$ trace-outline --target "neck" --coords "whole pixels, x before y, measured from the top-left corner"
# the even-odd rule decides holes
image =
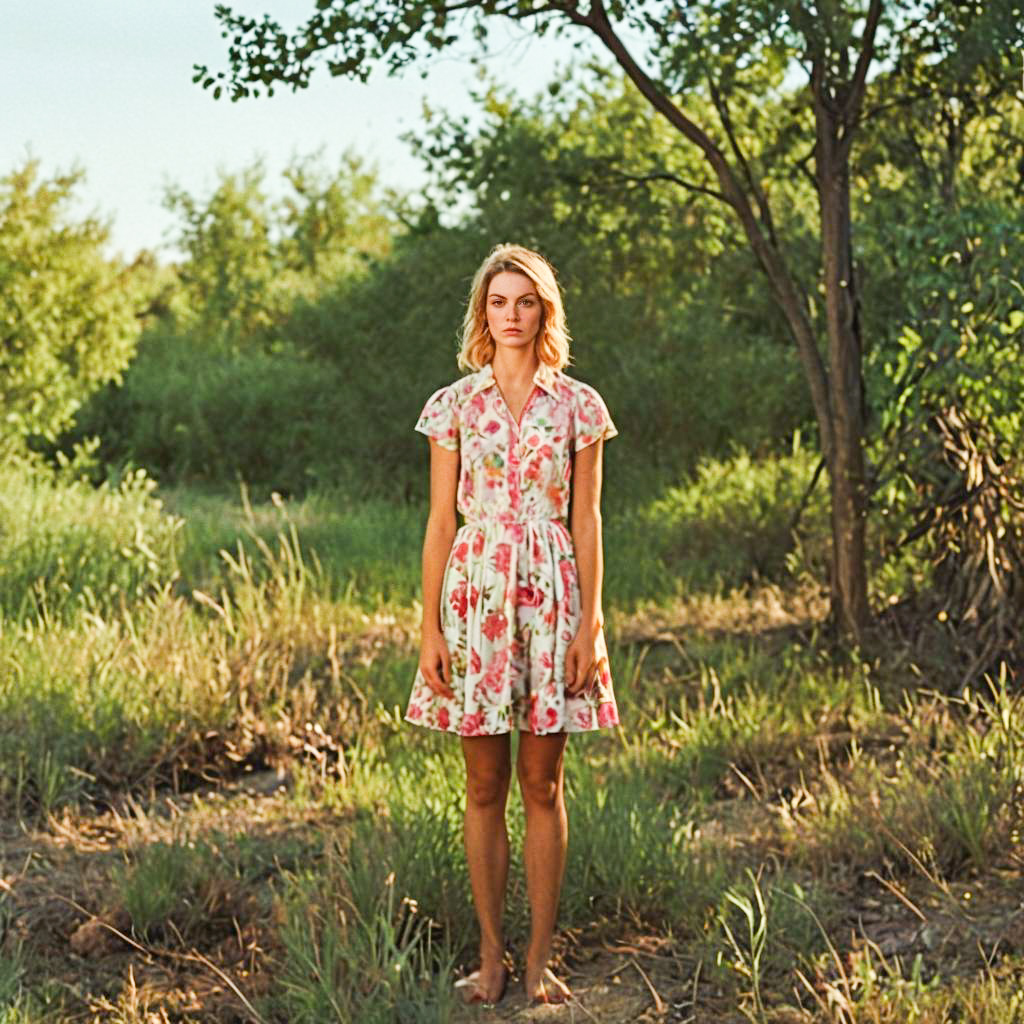
[[[539,367],[539,361],[534,344],[520,349],[511,349],[501,346],[497,347],[492,362],[492,370],[499,383],[504,382],[519,384],[532,380]]]

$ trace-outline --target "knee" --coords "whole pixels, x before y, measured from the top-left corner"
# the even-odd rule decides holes
[[[478,808],[486,808],[504,805],[507,795],[509,783],[509,773],[500,771],[481,771],[477,770],[467,774],[467,801]]]
[[[524,803],[527,807],[542,809],[554,809],[561,798],[562,787],[559,775],[528,768],[520,768],[518,772],[518,780]]]

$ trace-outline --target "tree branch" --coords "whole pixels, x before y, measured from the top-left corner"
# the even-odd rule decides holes
[[[786,317],[806,375],[824,452],[830,462],[835,449],[828,377],[801,294],[779,250],[764,233],[745,193],[722,151],[701,127],[690,119],[653,81],[637,63],[613,28],[601,0],[592,0],[588,26],[598,37],[642,95],[681,134],[701,150],[719,181],[724,202],[735,210],[756,258],[772,284],[775,296]]]
[[[676,175],[665,171],[655,171],[644,174],[633,174],[614,168],[608,168],[609,173],[622,180],[640,184],[652,181],[666,181],[677,185],[686,190],[708,196],[729,206],[728,201],[725,195],[720,191],[683,179]]]
[[[853,128],[858,120],[866,89],[866,78],[874,56],[875,39],[883,6],[883,0],[871,0],[856,68],[850,84],[850,88],[840,110],[841,121],[843,128],[838,144],[840,158],[844,160],[848,158],[854,134]]]

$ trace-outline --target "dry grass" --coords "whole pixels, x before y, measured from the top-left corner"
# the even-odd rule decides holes
[[[450,1002],[452,976],[473,966],[474,928],[460,849],[460,769],[455,746],[401,724],[400,711],[414,666],[416,607],[383,603],[373,610],[333,597],[317,560],[286,530],[275,543],[236,548],[220,586],[191,594],[171,585],[103,614],[83,613],[62,622],[3,624],[0,651],[11,671],[2,681],[0,865],[0,1022],[179,1021],[472,1020],[483,1015]],[[613,667],[628,728],[572,744],[568,765],[574,827],[557,962],[580,996],[573,1010],[528,1010],[514,992],[491,1019],[854,1021],[1019,1021],[1024,913],[1020,906],[1024,709],[1005,680],[958,698],[904,683],[915,674],[899,650],[836,660],[819,641],[823,597],[815,588],[760,587],[609,616]],[[522,868],[514,868],[509,938],[517,949],[525,929]],[[409,981],[395,982],[394,964],[410,965]],[[512,806],[512,834],[521,836],[521,812]]]

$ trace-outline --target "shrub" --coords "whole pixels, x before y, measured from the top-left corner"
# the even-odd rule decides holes
[[[163,512],[161,502],[154,495],[155,484],[143,469],[130,471],[119,480],[95,489],[85,481],[58,477],[45,470],[22,463],[0,466],[0,613],[17,621],[36,615],[66,617],[82,606],[99,611],[116,606],[122,598],[134,600],[175,574],[175,536],[182,522]]]

